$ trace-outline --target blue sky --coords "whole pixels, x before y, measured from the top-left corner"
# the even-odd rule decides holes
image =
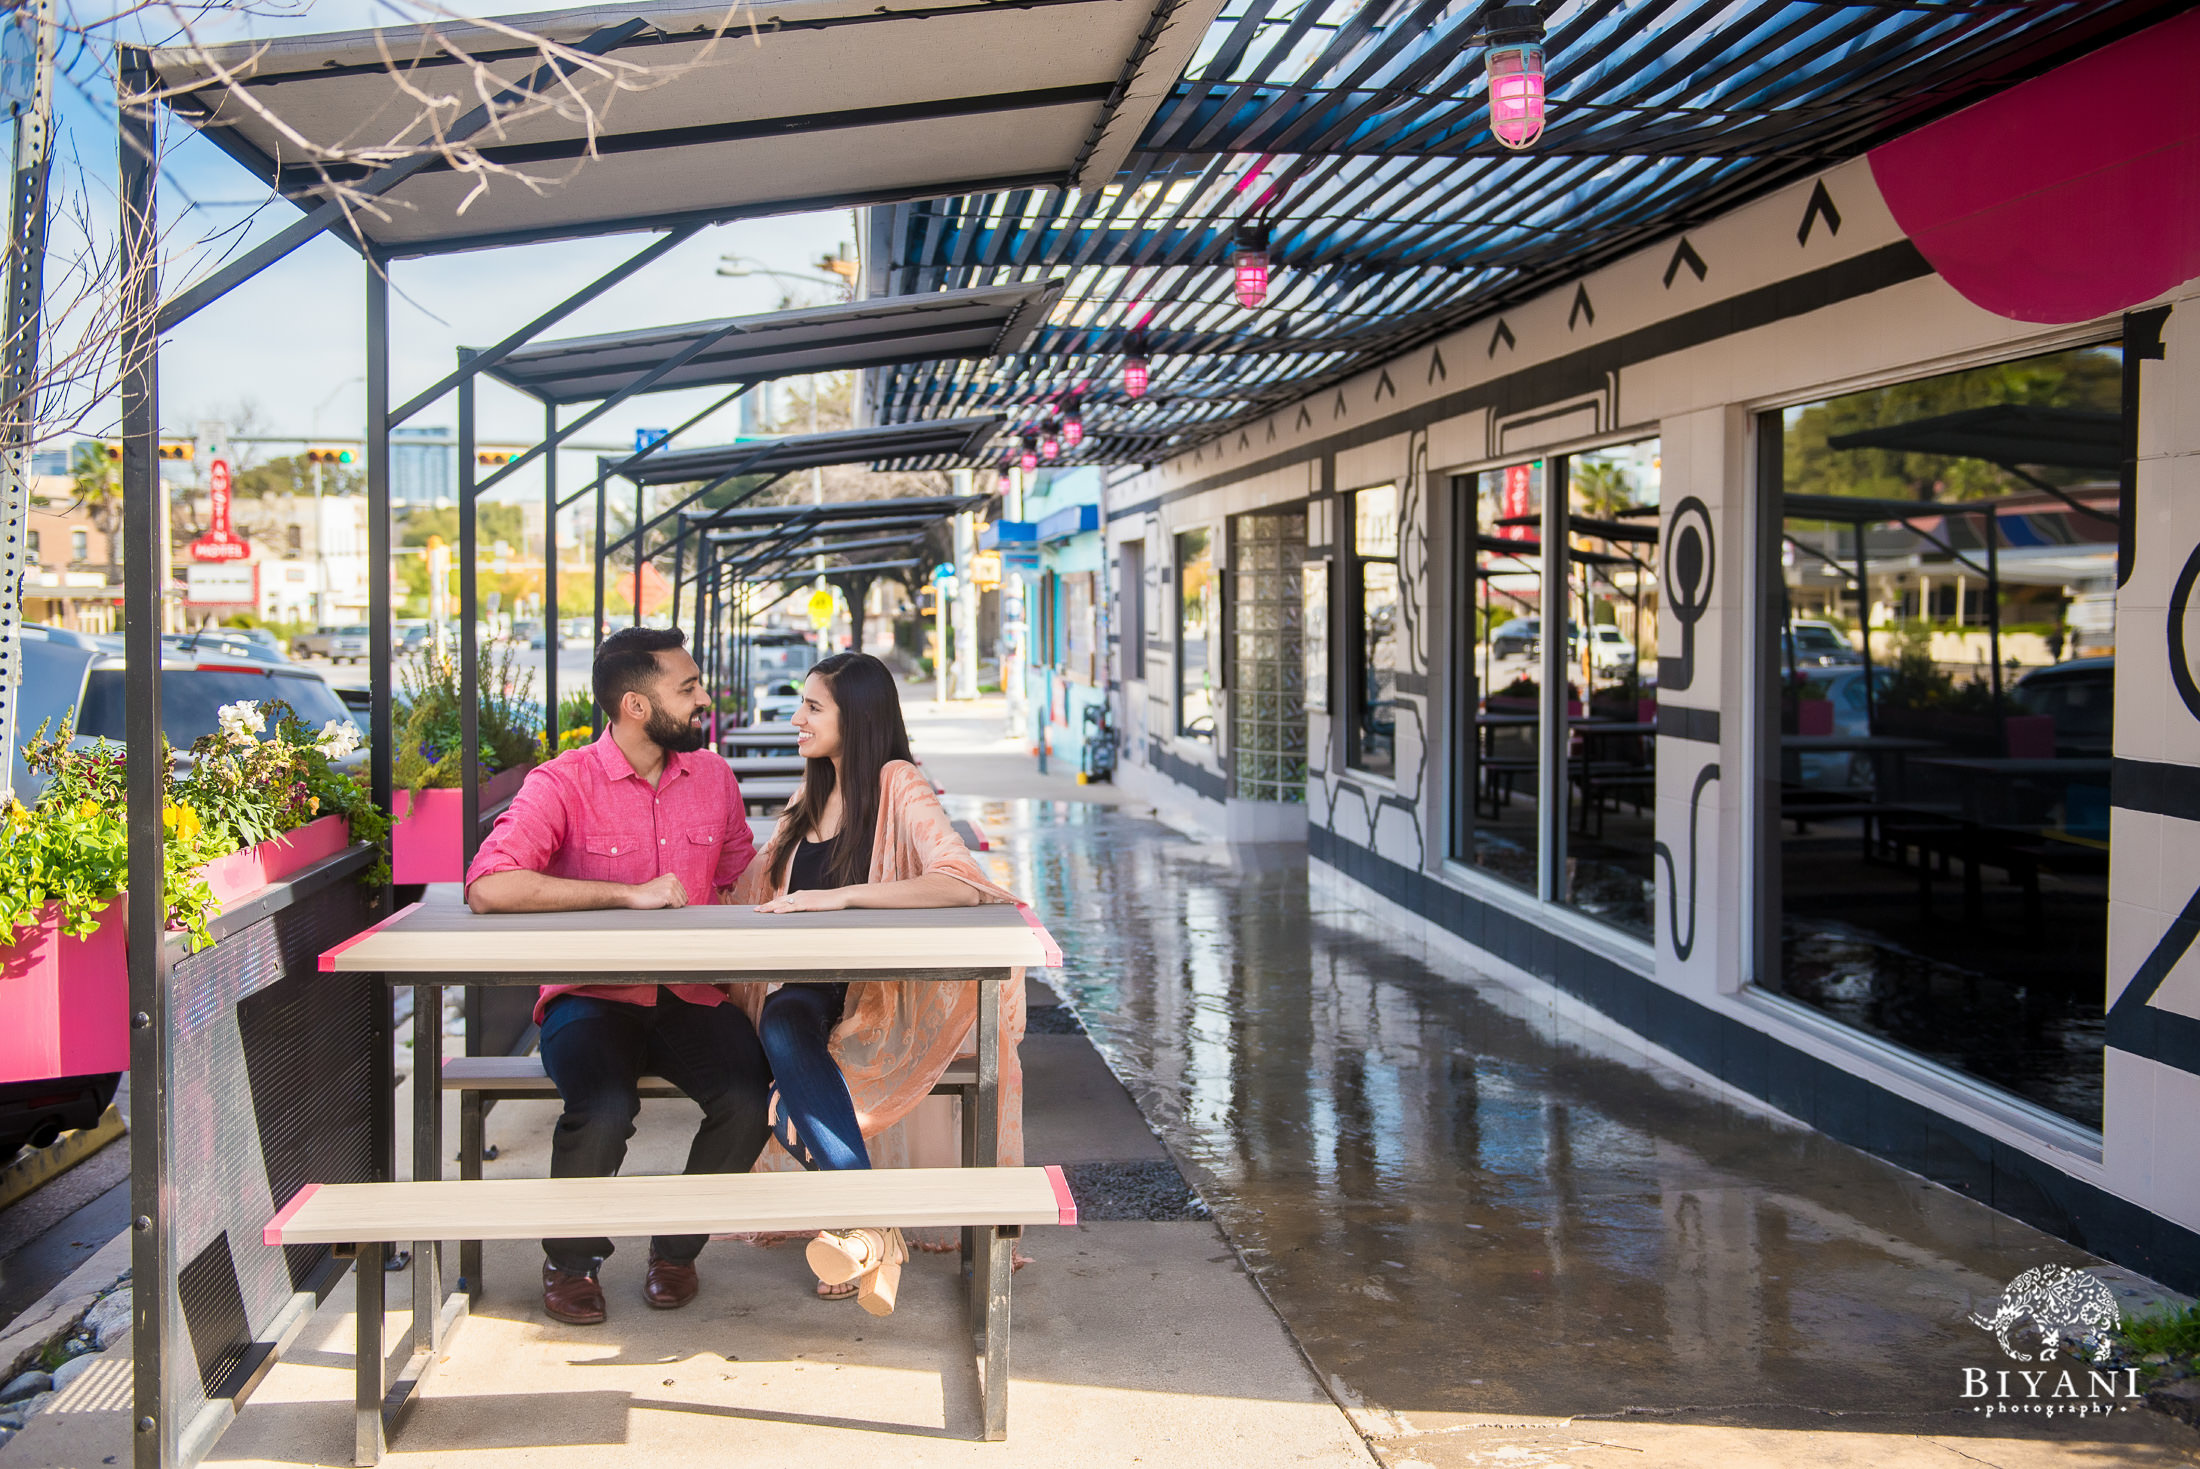
[[[164,346],[161,363],[163,427],[179,433],[250,400],[273,432],[357,436],[363,432],[364,265],[352,251],[326,238],[310,244],[182,326]],[[488,345],[654,238],[630,235],[397,262],[392,270],[392,400],[428,386],[452,366],[456,347]],[[578,335],[777,308],[784,288],[766,277],[728,278],[716,274],[721,256],[735,253],[779,270],[815,273],[815,260],[858,237],[850,211],[751,221],[710,229],[567,319],[553,334]],[[178,128],[171,138],[160,207],[179,248],[250,216],[266,189],[218,149]],[[110,220],[114,212],[111,84],[97,58],[83,53],[68,67],[83,89],[58,88],[61,158],[80,157],[93,190],[93,218]],[[201,27],[202,40],[322,32],[412,20],[419,12],[364,0],[312,0],[297,17],[227,16]],[[630,442],[637,427],[670,426],[703,407],[714,394],[668,394],[616,410],[585,431],[588,439]],[[482,391],[478,414],[484,441],[524,442],[539,437],[542,409],[531,401],[492,384]],[[294,219],[293,207],[276,202],[251,219],[255,237]],[[163,293],[172,295],[193,272],[187,262],[164,263]],[[452,424],[455,401],[415,418],[419,425]],[[689,443],[732,435],[730,411],[724,424],[706,424]],[[572,483],[593,458],[571,455],[562,474]],[[540,481],[524,473],[513,478],[515,494]]]

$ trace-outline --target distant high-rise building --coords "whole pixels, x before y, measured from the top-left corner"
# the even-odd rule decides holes
[[[407,427],[391,429],[390,491],[393,505],[433,505],[455,499],[455,436],[448,427]]]

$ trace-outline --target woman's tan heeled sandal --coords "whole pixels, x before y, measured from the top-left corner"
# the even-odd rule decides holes
[[[895,1308],[902,1267],[908,1258],[908,1250],[900,1230],[896,1228],[886,1231],[886,1252],[875,1268],[860,1278],[857,1299],[860,1306],[870,1314],[881,1317],[892,1314]]]
[[[865,1229],[821,1232],[806,1245],[806,1259],[821,1282],[828,1285],[843,1284],[874,1271],[885,1263],[899,1264],[907,1260],[907,1248],[898,1229]]]

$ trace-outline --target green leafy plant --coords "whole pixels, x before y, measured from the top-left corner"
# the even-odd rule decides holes
[[[164,741],[164,892],[170,925],[183,930],[193,951],[212,942],[208,924],[220,909],[202,870],[217,857],[281,836],[327,814],[347,816],[353,839],[374,843],[383,855],[363,881],[386,882],[390,820],[375,806],[367,789],[333,763],[357,748],[357,732],[347,722],[331,721],[318,734],[308,729],[285,703],[235,703],[220,711],[220,729],[193,744],[189,769],[180,775]],[[25,761],[48,782],[35,811],[12,803],[0,815],[0,944],[16,943],[38,928],[49,905],[57,905],[61,932],[83,938],[97,928],[101,914],[128,885],[127,766],[125,752],[105,740],[73,749],[73,729],[65,722],[50,738],[45,725],[25,745]],[[272,720],[272,737],[259,738]]]
[[[394,778],[399,786],[416,793],[429,788],[457,788],[462,782],[463,741],[458,667],[451,655],[426,646],[401,665]],[[478,650],[476,661],[478,744],[482,776],[525,766],[535,758],[541,741],[541,714],[531,698],[533,670],[520,662],[518,650],[507,647],[498,652]]]
[[[2128,1354],[2135,1358],[2161,1354],[2176,1359],[2200,1358],[2200,1305],[2188,1304],[2133,1316],[2125,1320],[2118,1334]]]

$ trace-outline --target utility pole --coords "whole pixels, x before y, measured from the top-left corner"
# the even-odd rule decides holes
[[[55,28],[52,0],[25,0],[0,19],[5,31],[0,63],[14,127],[4,344],[0,344],[0,796],[12,797],[16,760],[17,688],[21,680],[20,597],[27,539],[29,453],[35,438],[46,238]]]
[[[1021,570],[1010,565],[1010,549],[1004,540],[1000,547],[1003,566],[1001,584],[1001,617],[1003,629],[1002,684],[1006,698],[1008,735],[1020,742],[1028,734],[1025,667],[1027,638],[1025,585]],[[1024,471],[1019,467],[1009,468],[1009,488],[1003,504],[1003,521],[1022,521],[1024,508]]]
[[[953,621],[954,657],[952,698],[973,701],[978,697],[978,650],[977,630],[980,593],[974,573],[977,533],[974,513],[965,510],[954,517],[953,532],[958,594]],[[973,471],[963,469],[953,471],[954,493],[965,498],[971,493]]]

